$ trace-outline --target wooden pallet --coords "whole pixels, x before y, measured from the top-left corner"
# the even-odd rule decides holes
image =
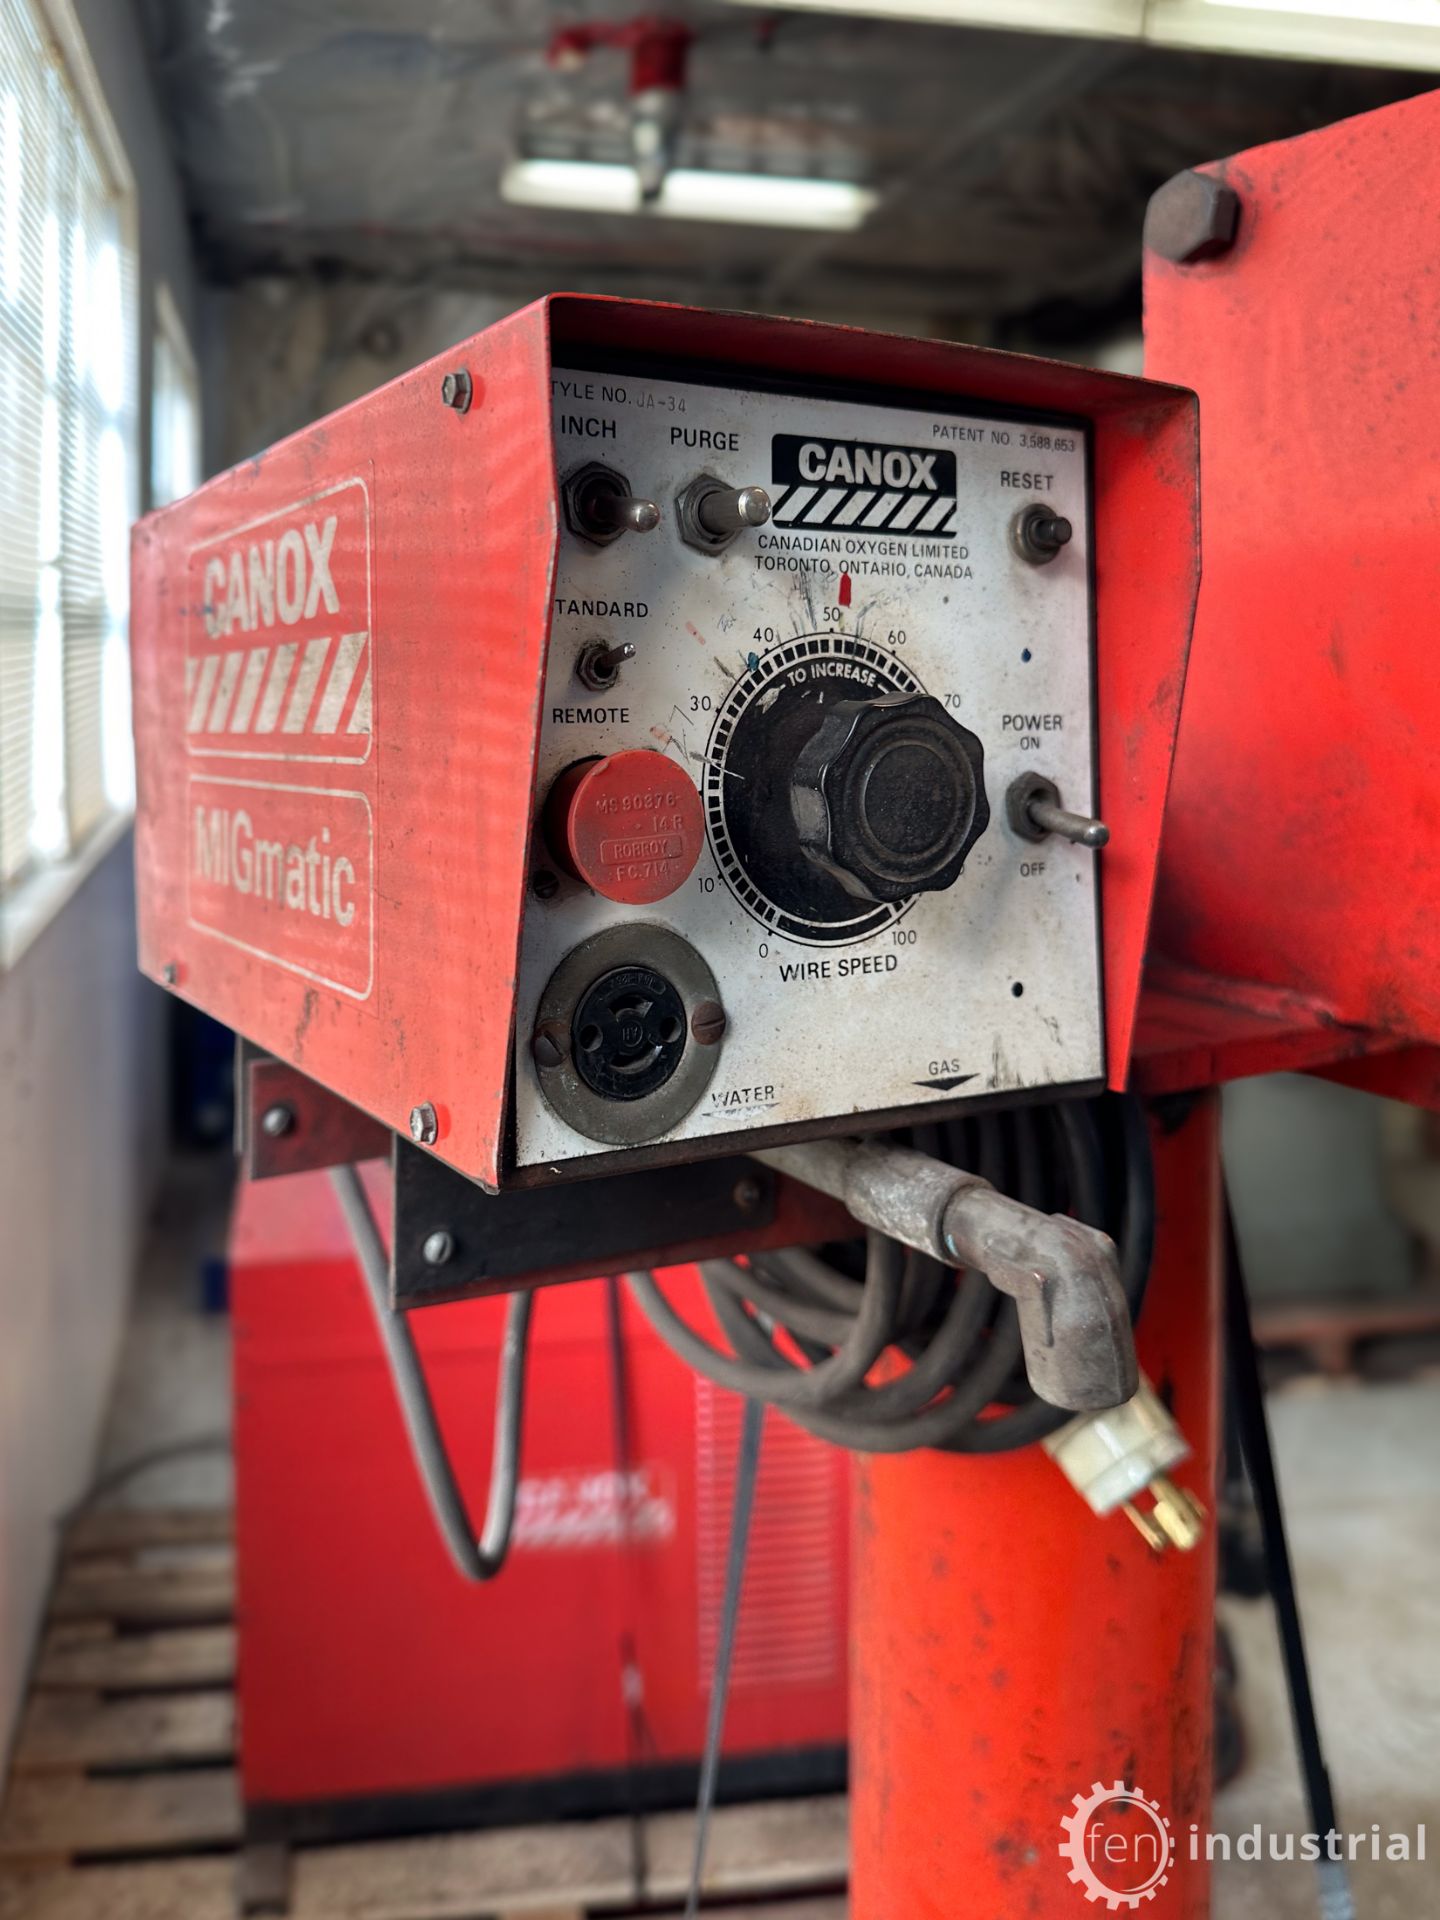
[[[1256,1343],[1267,1351],[1299,1350],[1326,1377],[1341,1378],[1362,1372],[1363,1349],[1375,1342],[1440,1333],[1440,1287],[1430,1284],[1410,1294],[1363,1299],[1268,1304],[1257,1312],[1255,1322]],[[1415,1365],[1424,1369],[1433,1359],[1433,1346],[1429,1354],[1418,1352]]]
[[[689,1814],[663,1814],[646,1820],[647,1884],[636,1887],[631,1824],[615,1819],[319,1847],[285,1857],[242,1847],[242,1809],[234,1759],[234,1562],[226,1514],[139,1512],[89,1515],[69,1533],[0,1814],[0,1920],[235,1920],[242,1890],[249,1905],[283,1887],[293,1920],[577,1920],[594,1910],[678,1907],[688,1884],[693,1821]],[[845,1801],[826,1797],[720,1809],[714,1817],[709,1851],[706,1920],[743,1920],[724,1901],[744,1901],[744,1920],[844,1920]]]

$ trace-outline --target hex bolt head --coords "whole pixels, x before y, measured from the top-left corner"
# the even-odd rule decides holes
[[[1238,230],[1240,202],[1235,190],[1210,174],[1187,170],[1173,176],[1150,199],[1144,223],[1144,246],[1177,265],[1188,266],[1224,255],[1233,244]]]
[[[444,1229],[437,1229],[427,1236],[422,1247],[422,1256],[426,1263],[433,1267],[439,1267],[448,1263],[454,1254],[454,1241],[452,1235]]]
[[[691,1034],[697,1044],[708,1047],[718,1045],[723,1038],[727,1028],[727,1016],[722,1006],[717,1001],[707,1000],[696,1005],[691,1018]]]
[[[412,1140],[421,1145],[433,1145],[438,1138],[438,1118],[435,1107],[428,1101],[412,1107],[409,1118],[409,1129]]]
[[[553,899],[559,891],[559,877],[551,870],[541,869],[532,874],[530,884],[531,891],[534,897],[543,901]]]
[[[441,397],[443,405],[463,414],[469,410],[473,395],[472,379],[468,370],[462,368],[445,373],[441,383]]]
[[[532,1055],[538,1068],[552,1069],[563,1065],[568,1055],[568,1037],[562,1024],[557,1021],[547,1021],[537,1028],[532,1038]]]
[[[266,1109],[261,1118],[261,1130],[268,1138],[277,1139],[285,1137],[294,1129],[296,1117],[293,1108],[284,1103],[276,1103]]]

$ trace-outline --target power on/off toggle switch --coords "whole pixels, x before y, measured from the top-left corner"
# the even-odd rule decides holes
[[[576,762],[557,778],[546,800],[543,819],[545,836],[557,865],[597,893],[621,904],[650,904],[672,895],[692,873],[705,841],[701,798],[690,776],[663,753],[638,748]]]

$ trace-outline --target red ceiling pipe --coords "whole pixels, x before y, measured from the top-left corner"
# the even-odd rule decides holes
[[[560,29],[551,37],[546,56],[552,65],[575,64],[597,48],[617,48],[631,55],[629,89],[632,95],[658,88],[681,93],[686,84],[689,49],[695,37],[692,29],[683,23],[658,16],[643,15],[624,21],[577,23]]]

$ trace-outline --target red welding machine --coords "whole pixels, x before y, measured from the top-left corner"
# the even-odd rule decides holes
[[[253,1834],[299,1837],[693,1802],[718,1630],[741,1404],[677,1361],[625,1298],[614,1343],[604,1281],[548,1290],[536,1306],[523,1475],[506,1577],[481,1588],[458,1582],[419,1490],[354,1255],[327,1178],[316,1174],[243,1187],[231,1243],[234,1320],[242,1776]],[[727,1718],[722,1791],[733,1794],[816,1791],[841,1785],[845,1769],[847,1456],[776,1419],[766,1435]],[[480,1299],[421,1315],[415,1331],[461,1483],[482,1502],[504,1304]],[[682,1301],[698,1291],[693,1276],[676,1276]]]

